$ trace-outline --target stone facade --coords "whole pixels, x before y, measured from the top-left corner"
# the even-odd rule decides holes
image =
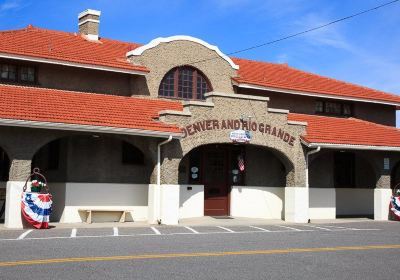
[[[140,90],[144,89],[144,94],[148,94],[152,97],[158,97],[159,86],[164,76],[173,68],[178,66],[189,65],[198,69],[208,78],[213,90],[219,92],[233,93],[233,88],[231,78],[237,75],[236,70],[232,68],[227,61],[222,58],[214,51],[197,43],[189,41],[173,41],[168,43],[162,43],[155,47],[145,51],[139,56],[132,56],[128,59],[134,64],[143,65],[150,69],[150,73],[146,75],[146,79],[138,79],[137,83],[142,83],[135,86]],[[200,56],[203,60],[210,59],[206,61],[199,61]]]
[[[305,187],[305,164],[303,147],[300,141],[300,136],[305,132],[305,126],[301,124],[292,124],[287,122],[287,113],[278,113],[268,112],[268,98],[262,98],[249,99],[244,96],[227,94],[209,93],[205,104],[197,103],[189,103],[185,105],[185,109],[186,115],[175,114],[171,112],[162,113],[161,120],[170,123],[178,124],[184,128],[199,122],[216,121],[221,121],[221,126],[223,120],[239,120],[243,117],[252,116],[251,121],[257,123],[259,127],[253,132],[252,137],[251,144],[257,146],[268,148],[276,152],[285,166],[287,171],[286,186],[301,187]],[[164,149],[164,161],[162,167],[162,181],[170,184],[176,184],[178,181],[178,167],[181,159],[188,153],[195,148],[206,144],[225,143],[233,143],[229,138],[230,129],[206,129],[193,135],[189,135],[183,139],[167,145]],[[260,128],[259,124],[269,125],[287,133],[294,138],[292,145],[289,141],[285,142],[282,138],[272,134],[260,132]]]

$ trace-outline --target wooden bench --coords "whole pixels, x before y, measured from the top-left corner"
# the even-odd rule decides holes
[[[78,211],[86,212],[87,213],[86,218],[86,223],[92,223],[92,212],[117,212],[121,213],[121,215],[119,221],[120,223],[124,223],[125,221],[126,213],[131,211],[127,210],[121,209],[110,209],[92,208],[81,208],[83,209],[78,209]]]

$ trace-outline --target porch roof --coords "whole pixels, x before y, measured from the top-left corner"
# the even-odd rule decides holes
[[[159,112],[167,109],[179,111],[183,110],[181,102],[135,97],[127,97],[60,90],[10,85],[0,85],[0,125],[19,126],[68,130],[125,134],[155,136],[165,137],[171,135],[179,137],[181,132],[178,126],[167,124],[157,120]]]
[[[322,116],[299,114],[290,113],[288,116],[288,120],[295,121],[307,122],[306,133],[302,138],[306,145],[311,146],[323,146],[333,148],[367,149],[378,150],[391,150],[400,151],[400,129],[393,127],[378,124],[354,118],[343,118]]]

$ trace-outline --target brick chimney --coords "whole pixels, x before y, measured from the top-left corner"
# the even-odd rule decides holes
[[[79,14],[78,16],[79,24],[78,22],[79,29],[79,33],[86,36],[89,40],[97,41],[99,37],[99,25],[100,21],[99,20],[101,12],[96,10],[88,9]]]

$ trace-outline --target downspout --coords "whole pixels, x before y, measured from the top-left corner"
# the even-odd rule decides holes
[[[162,207],[161,191],[160,187],[161,185],[161,168],[160,164],[161,158],[161,146],[166,144],[172,141],[172,135],[170,135],[167,140],[166,140],[162,142],[158,143],[157,148],[157,189],[159,193],[158,194],[159,201],[157,201],[159,205],[158,213],[158,217],[157,221],[160,225],[161,223],[161,205]]]

